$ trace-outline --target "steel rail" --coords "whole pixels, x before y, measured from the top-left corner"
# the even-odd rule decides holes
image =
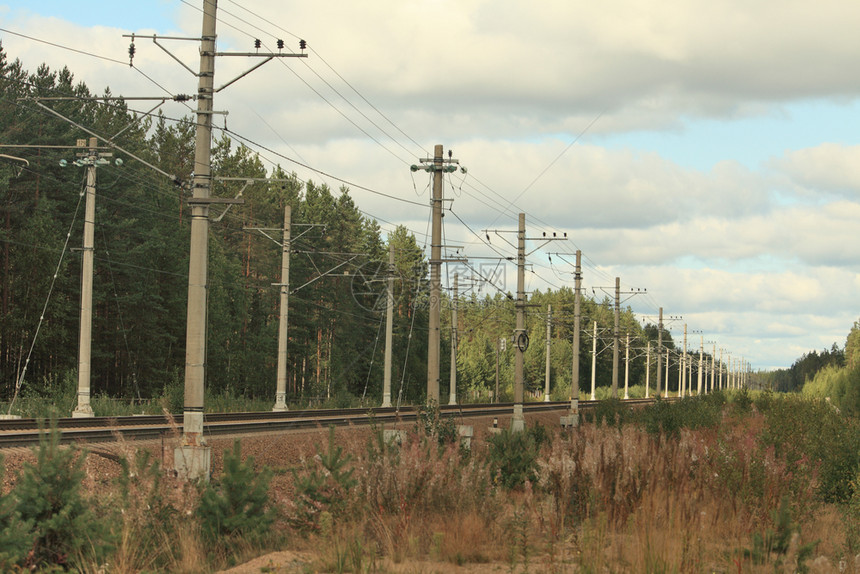
[[[342,426],[415,422],[423,408],[410,406],[397,408],[347,409],[317,409],[283,412],[211,413],[204,416],[204,435],[208,437],[232,434],[250,434]],[[158,440],[182,433],[181,417],[162,415],[136,415],[119,417],[59,418],[55,423],[61,434],[61,443],[95,443],[116,441],[117,435],[136,440]],[[0,449],[38,446],[41,432],[48,425],[42,420],[29,418],[0,420]],[[439,409],[441,415],[462,418],[497,416],[511,414],[513,403],[443,405]],[[569,408],[569,401],[524,403],[524,412],[529,413],[564,411]],[[652,403],[655,399],[629,399],[622,402],[627,406],[636,407]],[[579,401],[579,409],[588,411],[596,407],[601,401]]]

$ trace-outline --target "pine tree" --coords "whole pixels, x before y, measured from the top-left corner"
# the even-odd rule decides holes
[[[271,471],[265,467],[261,472],[254,469],[254,458],[249,457],[244,463],[241,459],[241,449],[240,440],[235,440],[232,452],[224,451],[224,469],[220,479],[209,483],[202,492],[196,513],[201,522],[203,533],[211,540],[216,540],[220,537],[234,537],[257,538],[267,535],[277,512],[269,503],[269,484],[271,477]]]
[[[85,558],[99,558],[108,547],[106,521],[97,519],[92,507],[94,501],[86,500],[80,490],[85,474],[83,469],[85,454],[75,447],[61,447],[60,442],[61,434],[54,423],[49,431],[41,433],[40,445],[36,451],[37,461],[23,467],[15,492],[17,499],[17,511],[23,521],[32,523],[34,531],[33,542],[26,560],[27,565],[32,568],[53,564],[68,567]]]

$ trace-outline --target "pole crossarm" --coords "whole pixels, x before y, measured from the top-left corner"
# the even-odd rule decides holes
[[[146,161],[115,143],[109,138],[102,136],[94,131],[83,126],[64,116],[33,98],[22,98],[25,100],[29,100],[45,110],[92,136],[104,142],[111,148],[119,151],[138,161],[169,179],[178,186],[182,186],[182,182],[174,175],[166,172]]]

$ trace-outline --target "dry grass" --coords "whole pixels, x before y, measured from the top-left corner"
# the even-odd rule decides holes
[[[505,491],[488,469],[485,444],[478,442],[470,455],[411,429],[408,439],[400,448],[373,447],[346,430],[338,430],[337,442],[351,457],[356,483],[335,515],[322,510],[317,530],[299,533],[280,521],[277,548],[303,551],[316,557],[305,571],[354,572],[444,571],[575,572],[731,573],[792,572],[798,568],[797,554],[804,543],[819,540],[810,572],[838,571],[842,559],[844,572],[860,571],[852,557],[846,556],[846,519],[837,506],[820,503],[815,496],[818,477],[814,465],[790,465],[772,449],[760,447],[756,437],[762,430],[762,417],[755,414],[738,418],[727,414],[717,427],[682,431],[675,437],[647,434],[634,425],[615,427],[585,424],[569,432],[554,431],[538,456],[537,480],[518,491]],[[134,573],[162,569],[174,572],[201,572],[263,552],[259,547],[231,544],[231,556],[210,556],[192,514],[197,492],[158,471],[130,445],[120,442],[130,471],[124,493],[106,488],[123,505],[122,523],[109,571]],[[756,564],[744,551],[753,549],[753,536],[774,528],[773,516],[783,499],[789,500],[796,537],[786,552],[765,554]],[[313,456],[312,441],[290,465],[307,463]],[[272,501],[280,506],[293,494],[284,488]],[[281,472],[280,481],[291,482],[291,473]]]

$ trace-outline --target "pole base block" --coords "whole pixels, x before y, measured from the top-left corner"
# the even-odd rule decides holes
[[[211,467],[211,447],[207,446],[181,446],[174,449],[174,468],[179,478],[183,480],[201,480],[207,483],[210,479]]]
[[[89,418],[94,417],[94,412],[89,404],[80,405],[80,403],[72,413],[72,418]]]
[[[511,423],[511,432],[523,432],[525,429],[525,422],[523,412],[523,404],[515,404],[513,410],[513,415]]]

